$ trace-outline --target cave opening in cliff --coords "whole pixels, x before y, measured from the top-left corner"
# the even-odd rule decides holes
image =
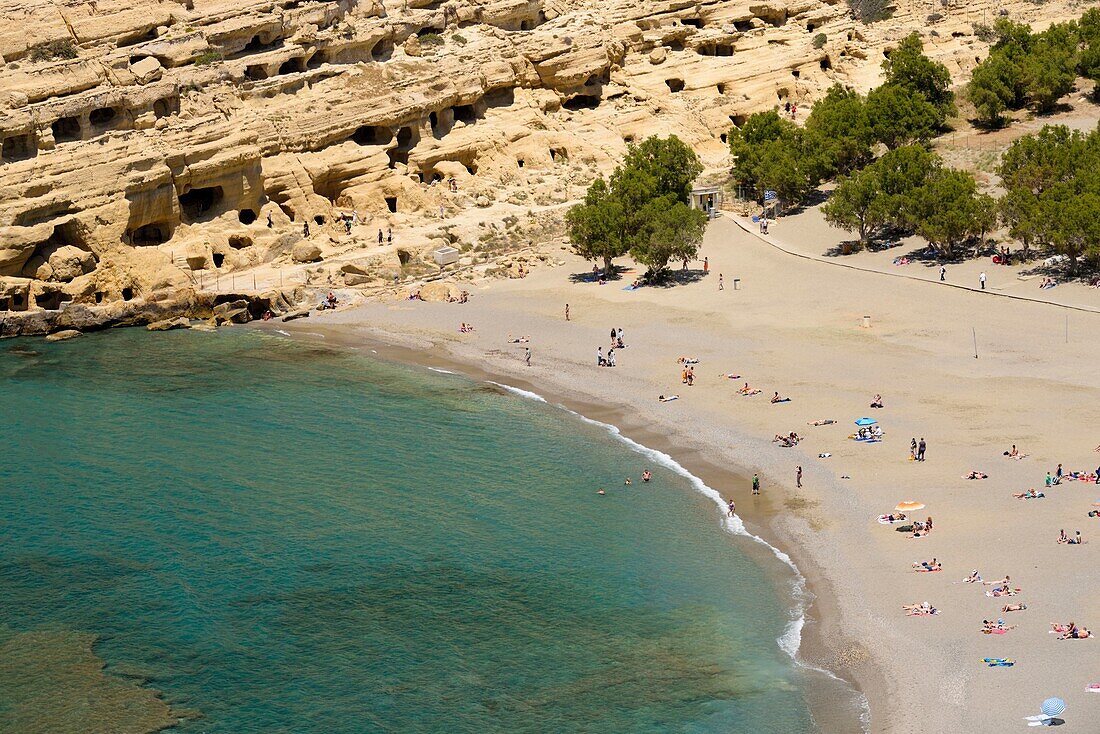
[[[127,286],[127,287],[122,288],[121,293],[122,298],[124,301],[128,301],[132,300],[134,296],[134,292],[132,287]]]
[[[253,242],[252,238],[246,235],[231,235],[228,239],[228,243],[230,247],[236,250],[244,249],[248,247],[252,246]]]
[[[89,250],[84,234],[79,224],[74,220],[69,220],[55,225],[51,235],[47,241],[47,245],[55,250],[63,246],[72,246],[85,251]]]
[[[215,268],[219,269],[223,266],[225,258],[225,254],[216,252],[212,254],[212,260]]]
[[[532,25],[530,20],[522,20],[520,23],[520,31],[526,31],[531,30]]]
[[[719,83],[715,86],[719,95],[725,95],[726,89],[726,85],[723,83]]]
[[[247,208],[238,211],[238,219],[242,224],[249,225],[255,222],[258,216],[257,212],[253,209]]]
[[[120,38],[116,43],[116,48],[121,48],[131,46],[150,41],[155,40],[159,34],[157,28],[153,27],[145,31]]]
[[[524,168],[525,163],[524,159],[520,158],[521,159],[517,159],[517,164],[519,168]]]
[[[178,110],[178,97],[165,97],[155,101],[153,105],[154,116],[158,119],[170,116]]]
[[[667,44],[668,49],[673,52],[680,52],[684,50],[685,46],[681,40],[677,39],[672,41]]]
[[[453,108],[454,117],[455,121],[460,121],[469,124],[475,122],[477,118],[477,114],[474,105],[458,105]]]
[[[579,94],[572,97],[563,104],[564,108],[570,111],[590,110],[598,108],[600,101],[600,97],[593,95],[583,95]]]
[[[728,141],[728,134],[726,133],[721,133],[720,135],[720,139],[723,144],[726,144]]]
[[[826,55],[819,61],[819,65],[821,70],[826,71],[832,69],[830,57]]]
[[[795,78],[799,78],[800,76],[800,70],[796,69],[792,69],[791,71],[791,75]]]
[[[268,78],[269,76],[265,65],[256,64],[247,66],[245,72],[246,79],[253,81],[260,81]]]
[[[53,122],[51,126],[54,136],[55,142],[59,143],[76,141],[81,139],[81,128],[79,119],[75,117],[62,117]]]
[[[37,149],[33,137],[28,134],[23,135],[18,135],[5,138],[0,146],[0,160],[5,161],[16,161],[29,159],[34,157],[37,153]]]
[[[11,297],[11,310],[16,311],[23,311],[27,310],[27,300],[22,293],[14,293]]]
[[[704,23],[702,19],[698,18],[685,18],[681,20],[682,25],[689,26],[699,29],[701,29],[704,27]]]
[[[720,57],[730,57],[734,55],[734,46],[730,44],[716,43],[714,47],[714,55]]]
[[[306,69],[305,59],[302,57],[295,57],[288,60],[281,64],[278,70],[278,75],[283,75],[300,72],[304,72]]]
[[[144,225],[132,230],[127,230],[125,237],[125,241],[134,246],[154,246],[162,244],[168,241],[171,237],[171,228],[167,222],[158,222]]]
[[[735,30],[739,32],[744,33],[751,31],[753,27],[751,21],[752,20],[742,20],[734,22]]]
[[[387,208],[390,213],[397,213],[398,209],[398,197],[394,196],[385,196],[385,201]]]
[[[325,225],[326,219],[324,215],[315,215],[313,218],[316,225],[321,226]]]
[[[387,151],[390,162],[389,167],[394,169],[398,163],[407,165],[409,160],[409,152],[415,144],[414,139],[414,132],[412,128],[407,126],[402,128],[398,131],[397,138],[397,146]]]
[[[328,56],[328,52],[324,50],[318,50],[309,57],[306,63],[307,69],[317,69],[329,61]]]
[[[384,61],[389,59],[393,52],[394,48],[393,42],[390,39],[384,38],[378,41],[372,48],[370,52],[372,60],[377,61]]]
[[[389,143],[392,139],[392,132],[387,128],[379,126],[373,126],[365,125],[356,129],[352,136],[352,140],[359,145],[365,146],[370,145],[384,145]]]
[[[453,113],[449,108],[438,112],[432,111],[429,115],[429,124],[432,130],[433,137],[437,139],[442,139],[451,129],[453,125]]]
[[[89,120],[92,125],[99,129],[106,129],[116,122],[118,115],[118,111],[114,108],[106,107],[96,109],[91,112],[89,116]]]
[[[252,37],[242,50],[243,54],[253,53],[271,50],[282,40],[277,38],[271,39],[265,42],[260,34],[257,34]]]
[[[735,127],[740,128],[745,124],[747,120],[747,116],[742,114],[736,114],[732,115],[728,115],[731,122]]]
[[[216,211],[217,206],[221,203],[224,195],[221,186],[194,188],[187,191],[179,196],[179,204],[184,220],[197,221],[211,218]]]
[[[35,303],[37,307],[47,310],[56,310],[60,309],[63,302],[68,302],[72,300],[72,296],[57,289],[45,289],[35,296]]]
[[[674,78],[665,80],[665,82],[671,92],[676,93],[681,92],[684,88],[685,84],[682,79]]]
[[[484,104],[486,108],[490,108],[511,107],[515,102],[515,88],[508,87],[503,89],[496,90],[486,95],[483,100]]]
[[[96,304],[100,304],[104,301],[105,293],[101,291],[94,291],[94,301]]]

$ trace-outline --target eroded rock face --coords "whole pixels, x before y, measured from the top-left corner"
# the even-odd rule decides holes
[[[222,273],[292,265],[320,234],[346,255],[393,258],[397,245],[373,233],[397,228],[419,261],[341,274],[336,263],[331,274],[366,284],[416,269],[432,235],[409,234],[418,226],[462,219],[490,227],[505,214],[531,221],[580,195],[590,178],[614,165],[629,143],[653,134],[681,136],[714,168],[728,167],[724,132],[752,112],[794,101],[805,107],[836,81],[866,88],[877,81],[883,52],[912,29],[926,33],[926,50],[963,76],[985,49],[974,37],[968,21],[1008,6],[1014,20],[1067,17],[1080,12],[1057,0],[1038,6],[1024,0],[969,3],[965,12],[941,8],[944,19],[927,28],[927,5],[900,1],[894,21],[861,26],[837,0],[470,0],[373,0],[358,3],[312,0],[218,3],[158,0],[58,3],[27,0],[0,7],[0,311],[57,310],[63,302],[98,309],[158,292],[183,293],[226,281]],[[337,218],[353,215],[358,229],[346,232]]]

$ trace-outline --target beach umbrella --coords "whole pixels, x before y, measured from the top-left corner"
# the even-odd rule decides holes
[[[1054,717],[1063,713],[1066,708],[1066,703],[1061,699],[1056,697],[1052,697],[1045,700],[1041,705],[1041,710],[1044,715],[1050,717]]]
[[[920,502],[908,500],[898,503],[895,508],[895,511],[900,512],[910,512],[920,510],[925,508],[925,504]]]
[[[877,420],[868,417],[864,417],[856,420],[855,425],[863,427],[864,426],[868,426],[876,424]]]

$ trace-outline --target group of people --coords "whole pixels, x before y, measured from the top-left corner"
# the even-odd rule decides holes
[[[336,308],[338,304],[338,300],[333,291],[329,291],[327,295],[318,306],[316,310],[332,310]]]
[[[924,437],[921,437],[919,443],[915,438],[911,438],[911,449],[910,460],[923,462],[925,459],[926,443]]]

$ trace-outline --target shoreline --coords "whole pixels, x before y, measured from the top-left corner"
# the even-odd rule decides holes
[[[803,572],[815,566],[775,521],[779,510],[773,507],[761,509],[739,503],[735,525],[721,513],[721,494],[715,486],[745,486],[752,473],[740,468],[723,468],[704,456],[702,449],[681,447],[665,434],[629,421],[627,405],[608,405],[594,396],[569,397],[552,385],[537,384],[506,372],[493,370],[444,348],[445,354],[430,349],[441,345],[410,340],[408,336],[373,328],[369,334],[353,328],[297,322],[275,326],[258,323],[253,328],[308,341],[356,351],[369,350],[371,358],[411,366],[494,386],[519,398],[537,400],[606,431],[614,439],[688,480],[699,496],[715,503],[717,530],[743,540],[746,549],[759,548],[769,568],[764,568],[792,615],[775,645],[806,675],[805,700],[820,732],[870,732],[869,682],[883,673],[873,666],[858,673],[850,666],[825,664],[829,661],[843,662],[843,649],[857,640],[846,640],[840,627],[830,619],[838,604],[829,597],[833,589],[816,573]],[[837,684],[845,687],[853,700],[838,704],[835,699]],[[878,713],[875,723],[882,724],[886,718]],[[781,567],[785,580],[775,573]],[[853,721],[852,703],[858,710]],[[759,565],[762,558],[752,558]]]

